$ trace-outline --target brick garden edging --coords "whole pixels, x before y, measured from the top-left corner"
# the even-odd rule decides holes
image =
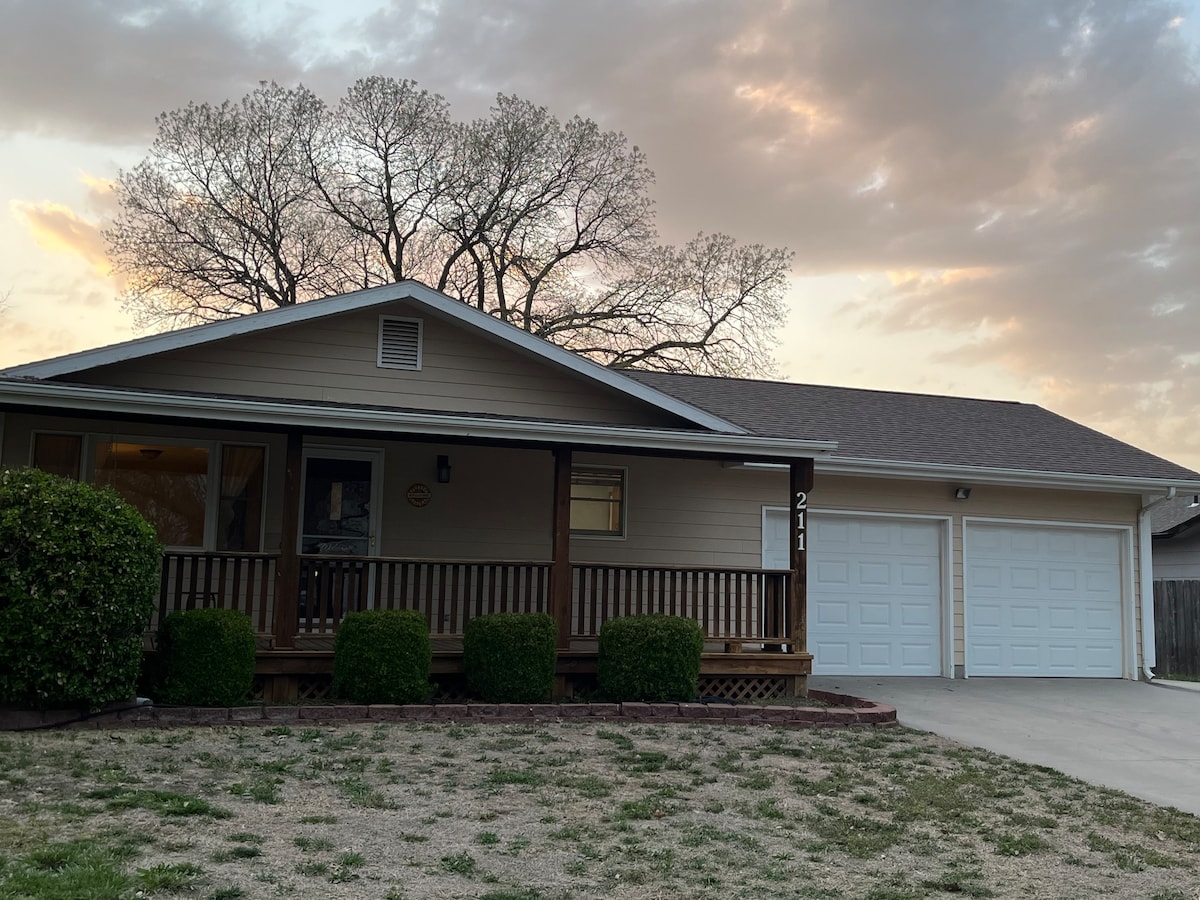
[[[478,722],[533,723],[560,721],[653,721],[657,723],[727,723],[797,728],[867,725],[886,728],[897,725],[896,708],[855,697],[814,690],[808,696],[833,705],[826,707],[802,707],[704,703],[633,703],[521,704],[447,703],[427,705],[361,705],[277,706],[262,705],[215,708],[123,705],[86,716],[73,710],[39,711],[0,710],[0,732],[58,728],[93,729],[235,725],[328,724],[358,722]]]

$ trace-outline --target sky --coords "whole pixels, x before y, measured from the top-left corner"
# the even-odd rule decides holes
[[[623,133],[649,156],[660,233],[670,243],[713,231],[795,252],[787,325],[780,331],[775,374],[790,381],[1016,400],[1037,404],[1192,468],[1200,469],[1200,2],[880,0],[504,0],[338,0],[0,0],[0,297],[0,368],[138,336],[109,265],[102,229],[115,210],[110,180],[146,156],[159,114],[190,103],[238,99],[261,82],[303,83],[334,103],[356,78],[378,73],[408,79],[445,96],[459,120],[484,115],[499,91],[543,104],[562,120],[577,114]]]

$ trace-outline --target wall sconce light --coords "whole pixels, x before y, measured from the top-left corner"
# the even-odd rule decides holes
[[[1200,507],[1200,494],[1197,494],[1193,496],[1188,508],[1193,508]]]
[[[954,498],[957,500],[967,500],[971,497],[971,487],[960,487],[962,486],[954,488]]]
[[[445,484],[451,482],[451,467],[448,455],[438,455],[436,459],[436,479],[438,483]]]

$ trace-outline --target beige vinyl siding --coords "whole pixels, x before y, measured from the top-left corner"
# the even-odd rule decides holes
[[[280,328],[95,369],[71,377],[87,383],[373,405],[636,425],[678,426],[686,423],[654,408],[459,326],[446,323],[399,302],[383,307]],[[378,331],[380,315],[422,318],[423,324],[423,365],[419,371],[377,367]]]
[[[1153,578],[1158,579],[1200,579],[1200,529],[1191,534],[1167,540],[1157,540],[1153,542]]]

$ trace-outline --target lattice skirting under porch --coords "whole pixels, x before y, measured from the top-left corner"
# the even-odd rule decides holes
[[[699,681],[699,696],[706,698],[721,698],[727,701],[743,703],[758,703],[787,696],[789,691],[788,676],[702,676]]]

